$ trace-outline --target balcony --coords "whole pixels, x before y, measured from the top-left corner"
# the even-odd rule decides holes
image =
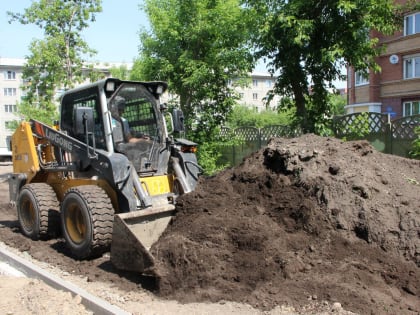
[[[399,55],[410,54],[410,53],[418,51],[420,46],[420,33],[419,33],[411,35],[398,37],[399,38],[388,41],[384,41],[381,43],[386,45],[386,51],[384,55],[390,55],[395,54]]]
[[[415,96],[419,94],[420,78],[415,78],[411,79],[406,79],[390,81],[380,84],[380,94],[381,98],[398,97],[402,97]]]

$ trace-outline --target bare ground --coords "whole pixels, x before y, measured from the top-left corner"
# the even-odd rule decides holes
[[[366,141],[345,142],[335,139],[306,135],[296,139],[273,139],[267,147],[249,157],[238,167],[226,170],[210,178],[202,178],[196,191],[180,198],[177,205],[177,215],[165,233],[151,250],[158,262],[159,279],[147,278],[132,274],[119,272],[110,264],[108,255],[89,261],[76,261],[69,257],[63,240],[33,241],[21,236],[17,223],[15,209],[8,205],[7,187],[4,182],[0,188],[0,240],[7,245],[86,287],[111,302],[133,313],[144,314],[148,308],[152,312],[211,314],[328,314],[345,314],[344,309],[359,314],[420,314],[420,173],[420,162],[376,152]]]

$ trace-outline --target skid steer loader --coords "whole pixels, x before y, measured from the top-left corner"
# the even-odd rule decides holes
[[[154,274],[154,259],[148,250],[165,229],[173,216],[177,197],[194,190],[201,170],[196,159],[196,144],[187,140],[174,138],[173,133],[183,131],[183,116],[181,111],[175,109],[171,115],[160,101],[160,97],[167,87],[165,82],[134,82],[110,78],[67,91],[62,95],[60,107],[60,122],[50,126],[35,120],[20,123],[12,138],[13,173],[9,177],[10,201],[16,205],[19,224],[23,234],[33,239],[41,239],[62,234],[73,257],[80,259],[97,257],[110,250],[112,263],[119,269],[149,274]]]

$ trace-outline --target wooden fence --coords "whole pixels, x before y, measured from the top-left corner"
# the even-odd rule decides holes
[[[415,128],[420,126],[420,115],[409,116],[394,120],[391,120],[389,114],[385,114],[369,112],[364,112],[334,117],[331,128],[335,136],[341,139],[352,140],[367,139],[378,151],[405,157],[409,157],[412,149],[412,141],[418,137],[415,133]],[[235,129],[223,128],[220,136],[230,139],[235,139],[237,144],[228,146],[221,146],[220,149],[222,155],[219,161],[221,164],[238,165],[243,159],[243,158],[265,146],[270,138],[275,137],[295,137],[301,134],[299,131],[291,129],[289,126],[278,125],[262,128],[244,127]]]
[[[334,118],[332,128],[334,133],[337,138],[352,139],[367,139],[378,151],[405,157],[410,157],[410,152],[412,149],[412,143],[417,137],[415,129],[420,126],[420,115],[406,116],[392,121],[389,114],[365,112],[366,113],[359,113],[351,114]]]
[[[302,134],[301,132],[284,125],[275,125],[262,128],[243,127],[235,129],[223,128],[221,132],[222,138],[234,140],[235,145],[224,145],[219,148],[222,155],[218,162],[221,164],[228,164],[232,166],[237,165],[243,160],[243,158],[265,146],[268,142],[270,138],[277,137],[296,137]]]

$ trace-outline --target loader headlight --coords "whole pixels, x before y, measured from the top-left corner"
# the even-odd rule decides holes
[[[158,85],[156,88],[156,94],[161,95],[163,93],[164,87],[162,85]]]
[[[197,151],[197,147],[195,146],[181,146],[181,152],[186,153],[196,153]]]
[[[115,82],[113,81],[108,81],[106,82],[106,86],[105,88],[106,92],[111,92],[115,91]]]

